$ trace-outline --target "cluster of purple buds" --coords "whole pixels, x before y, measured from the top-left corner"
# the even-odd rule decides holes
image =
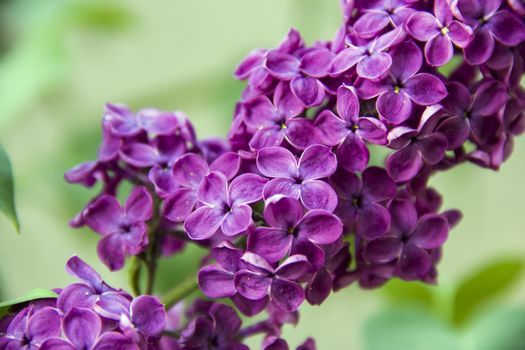
[[[192,320],[170,348],[199,349],[244,349],[241,340],[253,333],[265,333],[263,349],[288,349],[281,335],[282,324],[297,322],[297,311],[304,301],[318,306],[333,292],[357,282],[363,288],[378,288],[393,278],[435,283],[443,244],[461,217],[459,210],[441,210],[442,196],[427,184],[431,175],[467,162],[497,170],[512,152],[514,137],[525,131],[525,94],[520,84],[525,68],[525,6],[518,0],[342,0],[344,21],[333,40],[306,45],[298,32],[292,29],[276,49],[258,49],[250,53],[235,70],[235,77],[248,83],[238,103],[227,140],[199,140],[184,114],[147,109],[134,113],[124,106],[108,104],[102,121],[103,139],[96,160],[79,165],[66,173],[66,181],[90,187],[102,182],[101,192],[71,221],[74,227],[86,225],[102,236],[98,246],[99,257],[112,271],[121,269],[130,255],[147,267],[149,280],[146,293],[152,293],[157,258],[178,253],[190,242],[209,249],[198,274],[198,286],[209,299],[229,298],[240,312],[250,317],[266,310],[269,318],[242,330],[239,318],[232,308],[210,302],[197,303],[186,315]],[[100,317],[118,323],[117,338],[154,343],[162,321],[134,320],[133,307],[140,307],[143,296],[134,299],[76,271],[97,301],[81,303],[83,310],[67,314],[77,304],[75,286],[60,291],[54,318],[68,320],[86,314],[85,319]],[[384,164],[371,163],[371,154],[382,148],[388,152]],[[116,198],[125,182],[134,187],[122,205]],[[106,339],[100,330],[89,346]],[[314,349],[313,340],[309,340],[299,349]],[[66,337],[55,342],[74,343],[63,330]],[[26,311],[28,317],[37,314],[36,308]],[[61,295],[72,295],[73,302]]]

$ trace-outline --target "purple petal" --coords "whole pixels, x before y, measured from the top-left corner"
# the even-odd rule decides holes
[[[402,149],[394,152],[389,155],[386,160],[386,167],[390,176],[397,182],[402,182],[410,180],[417,175],[422,167],[423,163],[418,147],[414,145],[410,145]]]
[[[123,214],[119,203],[113,196],[107,195],[102,195],[93,203],[88,206],[83,215],[86,223],[91,229],[100,234],[109,234],[118,231],[120,228],[120,223],[122,222]]]
[[[492,17],[487,25],[490,29],[498,41],[507,46],[514,46],[519,44],[525,40],[525,25],[521,18],[520,18],[511,12],[506,10],[503,10],[498,12]]]
[[[416,227],[418,216],[415,205],[409,200],[405,199],[396,199],[391,202],[389,208],[391,219],[391,229],[392,233],[400,237],[404,235],[412,233]]]
[[[387,263],[392,261],[399,257],[401,253],[403,246],[402,242],[396,237],[384,237],[372,241],[366,246],[364,254],[366,260],[372,263]]]
[[[258,96],[253,99],[248,101],[243,104],[245,114],[244,115],[244,121],[250,126],[254,128],[259,128],[263,126],[268,126],[280,118],[277,110],[270,100],[265,96]]]
[[[120,137],[124,137],[133,136],[140,132],[141,130],[138,125],[137,120],[133,113],[125,106],[123,105],[107,103],[105,109],[104,121],[111,129],[112,133]]]
[[[252,209],[248,205],[242,204],[240,205],[236,205],[231,208],[230,212],[226,213],[224,217],[224,220],[221,225],[222,232],[227,236],[233,236],[247,230],[252,221]]]
[[[236,78],[240,80],[244,80],[248,78],[253,70],[258,67],[263,63],[264,53],[265,55],[265,50],[260,49],[256,49],[249,53],[241,62],[236,68],[234,73]]]
[[[70,275],[75,277],[81,280],[96,289],[100,290],[103,286],[103,282],[100,276],[94,269],[81,259],[77,256],[73,256],[67,261],[66,266],[66,270]]]
[[[295,175],[297,170],[297,162],[295,156],[289,151],[280,147],[269,147],[259,151],[257,158],[257,166],[259,170],[264,176],[271,177],[289,178]]]
[[[165,198],[171,194],[178,186],[175,181],[172,172],[172,168],[165,168],[158,165],[154,165],[148,173],[148,180],[154,185],[155,191],[161,198]]]
[[[333,146],[337,145],[343,141],[346,136],[350,131],[347,129],[346,124],[342,119],[338,117],[329,110],[325,110],[319,114],[315,121],[315,125],[319,132],[320,138],[323,144],[329,146]],[[339,103],[339,97],[338,100]]]
[[[300,198],[305,207],[309,209],[322,209],[326,210],[330,212],[334,211],[337,206],[338,198],[337,200],[337,195],[333,188],[327,183],[323,181],[317,180],[310,180],[305,182],[301,185],[301,189]]]
[[[390,122],[397,125],[401,123],[409,118],[412,110],[412,103],[407,93],[402,90],[397,93],[393,90],[379,96],[376,103],[378,112],[382,117],[386,119]]]
[[[433,66],[441,66],[449,62],[452,57],[454,52],[454,48],[451,41],[449,37],[445,35],[437,35],[428,42],[425,46],[425,56],[428,63]]]
[[[116,271],[122,269],[124,265],[125,259],[125,248],[122,243],[119,233],[115,233],[107,235],[100,240],[97,246],[97,252],[100,259],[111,271]]]
[[[420,41],[428,41],[440,33],[440,24],[436,17],[427,12],[419,11],[411,15],[406,23],[406,27],[410,35]]]
[[[77,350],[77,348],[72,345],[68,342],[60,338],[50,338],[43,342],[39,349],[42,350]],[[5,350],[15,350],[18,348],[12,348],[8,346]],[[2,344],[0,340],[0,342],[0,347]]]
[[[274,270],[270,264],[262,257],[258,255],[251,252],[247,252],[242,255],[241,261],[242,265],[253,272],[256,272],[262,275],[268,276],[274,273]]]
[[[332,175],[330,179],[330,183],[336,191],[340,197],[347,199],[360,194],[362,189],[362,183],[360,178],[354,173],[346,171],[340,168]]]
[[[292,92],[289,83],[285,82],[280,82],[275,89],[274,96],[274,103],[277,108],[279,116],[280,118],[283,115],[288,119],[296,116],[303,112],[304,108],[302,104]]]
[[[270,263],[276,263],[287,255],[290,251],[293,239],[293,236],[287,232],[280,229],[275,229],[263,227],[258,227],[254,232],[249,235],[247,246],[248,250],[257,254],[263,257]]]
[[[269,127],[263,128],[256,131],[249,143],[250,148],[256,150],[260,150],[265,148],[272,147],[280,146],[284,138],[284,134],[283,130],[281,126],[274,125]]]
[[[191,188],[196,188],[200,182],[208,172],[208,166],[203,158],[193,153],[189,153],[182,156],[174,163],[173,168],[173,174],[175,179],[178,184],[184,187]]]
[[[331,65],[330,72],[331,76],[336,76],[341,74],[348,70],[358,63],[364,56],[364,52],[360,49],[356,47],[351,47],[342,51],[334,57]]]
[[[386,233],[390,226],[391,219],[388,210],[379,204],[372,203],[362,207],[359,211],[359,216],[356,228],[356,233],[360,236],[368,240],[372,240],[381,237]]]
[[[425,106],[431,105],[439,102],[447,96],[447,90],[443,82],[435,76],[427,73],[421,73],[414,76],[405,82],[405,86],[404,89],[406,92],[415,103]]]
[[[448,35],[454,44],[461,48],[465,48],[470,43],[473,38],[473,32],[471,28],[462,23],[458,21],[452,21],[448,26],[449,31]]]
[[[263,298],[268,295],[268,291],[271,283],[271,279],[265,276],[260,275],[246,270],[241,270],[235,274],[235,286],[239,294],[248,299],[253,300],[259,300]]]
[[[298,283],[280,279],[274,279],[272,282],[270,292],[270,297],[273,304],[278,308],[284,311],[293,312],[297,310],[304,300],[305,296],[304,290]]]
[[[217,172],[211,172],[204,177],[202,181],[199,185],[197,189],[197,197],[201,202],[214,206],[220,207],[222,204],[227,202],[227,195],[228,189],[227,180],[225,176],[221,173]]]
[[[338,240],[342,234],[343,226],[340,220],[334,215],[322,210],[311,210],[303,218],[297,228],[297,234],[308,239],[317,244],[329,244]]]
[[[131,320],[134,326],[145,335],[153,337],[158,336],[164,329],[166,325],[166,314],[164,310],[164,305],[160,303],[158,299],[149,295],[141,295],[133,300],[131,304]]]
[[[441,216],[433,214],[428,214],[421,217],[413,234],[410,239],[410,242],[423,249],[436,249],[443,245],[448,237],[448,232],[449,226],[447,220]]]
[[[412,280],[424,277],[429,271],[431,267],[431,259],[428,253],[422,249],[412,244],[407,244],[404,249],[399,262],[399,267],[401,275],[400,277],[407,280]]]
[[[152,134],[159,135],[165,135],[172,134],[180,125],[179,120],[176,115],[170,112],[163,112],[153,109],[145,109],[137,112],[137,118],[139,123],[143,129]]]
[[[494,49],[494,39],[490,31],[487,26],[481,26],[474,32],[474,36],[472,40],[468,46],[464,50],[465,55],[465,59],[469,64],[474,65],[479,65],[484,63],[488,61]]]
[[[306,298],[308,302],[312,305],[319,305],[326,300],[332,290],[332,277],[326,268],[322,268],[317,272],[312,280],[308,284],[306,288]]]
[[[284,178],[277,178],[273,179],[266,184],[263,189],[263,195],[264,199],[268,199],[275,195],[283,195],[291,197],[299,200],[301,193],[301,185],[297,184],[295,180]]]
[[[157,150],[151,146],[147,144],[139,143],[131,143],[124,147],[120,152],[121,158],[127,163],[133,166],[140,167],[149,167],[155,164],[159,161],[159,155]]]
[[[295,95],[305,108],[310,108],[321,104],[325,96],[325,89],[321,82],[316,78],[305,76],[297,76],[290,82],[290,86],[293,93]]]
[[[238,270],[239,262],[244,252],[240,249],[233,247],[227,240],[212,249],[211,253],[213,258],[216,260],[220,267],[229,272],[235,272]]]
[[[361,61],[357,63],[357,74],[361,77],[367,79],[376,79],[384,75],[388,71],[392,64],[392,60],[391,56],[387,53],[383,52],[379,52],[372,55],[364,57]]]
[[[61,291],[58,297],[57,302],[57,308],[64,312],[68,311],[74,307],[85,308],[91,308],[95,302],[98,297],[95,290],[91,287],[83,283],[75,283],[68,286]]]
[[[466,118],[460,117],[450,117],[441,123],[438,128],[437,131],[442,134],[447,138],[447,142],[448,146],[447,149],[452,150],[459,148],[468,138],[470,131],[469,124]]]
[[[199,208],[187,217],[184,223],[184,228],[190,238],[194,240],[203,240],[211,237],[218,230],[225,218],[225,215],[222,209],[216,209],[205,206],[200,208]]]
[[[128,220],[132,222],[146,221],[150,219],[152,215],[153,211],[153,200],[150,194],[145,187],[136,187],[133,191],[128,198],[125,205],[125,212]]]
[[[268,182],[268,180],[258,175],[254,174],[242,174],[233,180],[230,185],[230,192],[229,199],[232,204],[247,204],[255,202],[262,198],[263,189],[264,185]]]
[[[201,290],[208,298],[224,298],[233,296],[236,292],[235,286],[233,280],[233,274],[230,273],[221,269],[213,265],[211,266],[206,266],[200,269],[198,276],[198,283]]]
[[[354,24],[354,28],[361,38],[368,38],[372,37],[383,29],[388,25],[390,21],[389,17],[387,13],[383,11],[376,11],[372,10],[367,12],[360,16]]]
[[[109,332],[104,334],[98,339],[97,343],[92,350],[116,350],[114,349],[123,350],[139,350],[138,345],[134,344],[132,340],[125,336],[119,333],[113,332]]]
[[[331,148],[321,145],[314,145],[308,147],[301,156],[298,165],[299,174],[302,180],[310,180],[328,177],[329,176],[334,173],[337,167],[337,160],[335,154],[329,149]]]
[[[398,26],[392,30],[382,35],[376,39],[373,43],[371,52],[377,52],[384,51],[402,42],[406,36],[403,26]]]
[[[370,201],[376,202],[392,198],[396,194],[397,188],[396,184],[393,180],[383,168],[377,167],[369,167],[362,173],[363,189],[363,196],[366,196],[366,199]]]
[[[413,76],[420,70],[423,60],[423,56],[421,51],[415,43],[411,41],[400,44],[391,55],[393,62],[391,68],[391,74],[395,77],[402,82]]]
[[[186,188],[180,188],[175,190],[171,196],[167,198],[163,205],[163,212],[165,217],[170,220],[174,222],[182,222],[190,215],[194,208],[197,201],[196,196],[195,190]]]
[[[386,138],[387,134],[387,129],[383,122],[375,118],[369,117],[360,117],[357,122],[358,129],[356,130],[356,134],[365,140],[371,143],[383,145],[387,142]]]
[[[236,293],[231,299],[239,311],[245,315],[250,317],[254,316],[263,311],[266,307],[268,303],[269,298],[267,297],[263,298],[259,300],[252,300],[245,298],[238,293]]]
[[[303,208],[297,199],[291,197],[281,196],[276,196],[270,199],[266,202],[266,206],[263,213],[266,223],[272,227],[279,228],[287,230],[291,227],[295,227],[296,225],[302,217],[303,213]]]
[[[425,161],[426,162],[432,165],[436,164],[444,158],[445,154],[448,144],[446,137],[443,135],[438,133],[434,133],[426,137],[418,139],[418,145],[422,156]]]
[[[334,56],[335,56],[332,52],[325,48],[317,48],[319,49],[314,49],[306,54],[301,58],[301,62],[300,69],[306,74],[312,77],[316,78],[320,78],[325,77],[328,73],[331,62]]]
[[[362,171],[366,167],[368,163],[370,158],[370,154],[368,148],[361,138],[352,132],[348,134],[344,141],[337,149],[337,157],[341,166],[348,171]]]
[[[302,150],[309,146],[314,144],[319,143],[318,138],[317,131],[314,126],[310,119],[302,118],[294,118],[288,122],[285,130],[285,136],[287,140],[291,145],[297,149]]]
[[[238,172],[240,168],[241,163],[241,159],[238,153],[234,152],[226,152],[217,158],[210,166],[210,171],[217,171],[222,173],[226,176],[228,180],[231,180]],[[199,175],[205,176],[205,172],[202,172],[195,178],[203,178]]]
[[[308,260],[306,256],[302,255],[294,255],[289,257],[279,265],[275,272],[276,276],[283,279],[294,280],[299,280],[311,271],[312,267]]]
[[[241,319],[237,315],[236,311],[231,307],[227,305],[221,304],[215,304],[210,307],[209,314],[215,322],[215,332],[225,337],[231,338],[236,337],[239,331],[242,324]]]
[[[27,335],[32,341],[40,343],[41,342],[48,338],[54,337],[58,337],[61,332],[61,319],[60,315],[56,309],[49,307],[45,307],[35,312],[32,316],[31,316],[27,325]]]
[[[282,80],[291,80],[298,74],[299,70],[299,61],[293,56],[289,54],[284,53],[277,50],[273,50],[268,53],[266,59],[265,65],[269,72],[276,78]]]
[[[506,103],[508,99],[507,87],[501,82],[493,80],[485,80],[478,88],[474,96],[474,99],[471,111],[471,115],[479,116],[491,116],[499,111]]]
[[[360,107],[359,102],[356,91],[353,87],[349,87],[345,85],[343,85],[337,89],[337,111],[339,115],[342,119],[348,123],[353,123],[359,116],[359,111]]]
[[[83,349],[89,349],[93,346],[101,331],[102,327],[101,321],[98,315],[96,315],[92,310],[72,308],[64,317],[63,322],[63,331],[66,336],[76,348]]]

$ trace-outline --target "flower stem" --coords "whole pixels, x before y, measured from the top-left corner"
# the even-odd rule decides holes
[[[165,306],[166,310],[170,309],[174,305],[185,298],[190,295],[198,289],[198,285],[196,280],[194,276],[191,276],[177,285],[170,291],[161,298],[162,302]]]
[[[139,258],[135,256],[132,256],[131,259],[129,268],[128,273],[128,278],[131,289],[134,296],[137,296],[141,294],[140,283],[141,266],[142,266],[141,262]]]

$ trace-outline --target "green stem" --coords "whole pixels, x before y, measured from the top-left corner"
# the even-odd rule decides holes
[[[190,295],[198,289],[198,285],[196,280],[194,276],[192,276],[181,282],[165,295],[162,298],[162,302],[165,306],[166,310],[170,309],[174,305],[185,298]]]
[[[132,256],[131,259],[129,268],[128,273],[128,278],[131,289],[134,296],[137,296],[141,294],[140,284],[141,262],[139,258],[135,256]]]

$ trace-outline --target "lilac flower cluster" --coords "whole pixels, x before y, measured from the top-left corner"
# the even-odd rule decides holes
[[[299,308],[305,301],[318,306],[332,293],[357,282],[362,288],[378,288],[393,278],[435,283],[443,244],[462,216],[458,210],[442,210],[442,196],[427,184],[432,174],[469,162],[496,171],[512,152],[514,137],[525,131],[525,94],[520,84],[525,68],[525,9],[521,1],[483,0],[342,0],[344,21],[333,40],[306,45],[298,32],[292,29],[276,49],[255,49],[240,63],[234,75],[248,83],[238,103],[227,140],[199,140],[184,114],[147,109],[134,113],[122,105],[107,104],[102,124],[103,140],[96,160],[79,165],[66,173],[66,180],[89,187],[101,182],[101,192],[71,221],[74,227],[86,225],[102,236],[97,248],[100,259],[111,271],[123,269],[127,257],[133,256],[132,272],[147,268],[146,295],[153,292],[156,263],[161,256],[180,252],[190,242],[209,249],[197,277],[199,289],[210,299],[229,298],[240,312],[251,317],[266,310],[268,318],[244,328],[233,308],[211,302],[198,302],[185,312],[190,322],[181,332],[180,324],[164,330],[178,335],[160,342],[167,349],[245,349],[242,340],[255,333],[265,333],[262,349],[288,349],[281,335],[282,324],[297,322]],[[156,342],[162,321],[141,320],[146,330],[134,322],[133,306],[140,307],[141,297],[134,299],[89,278],[81,277],[96,301],[80,303],[84,313],[119,322],[120,337]],[[61,290],[55,313],[61,317],[64,305],[78,306],[76,286]],[[134,187],[123,204],[116,199],[124,182]],[[371,160],[371,154],[381,149],[388,153],[383,164]],[[315,349],[314,340],[309,340],[298,349]],[[140,295],[142,287],[135,277],[133,290]],[[115,308],[118,299],[128,306]],[[59,301],[70,294],[73,302]],[[115,310],[126,317],[115,318]]]

